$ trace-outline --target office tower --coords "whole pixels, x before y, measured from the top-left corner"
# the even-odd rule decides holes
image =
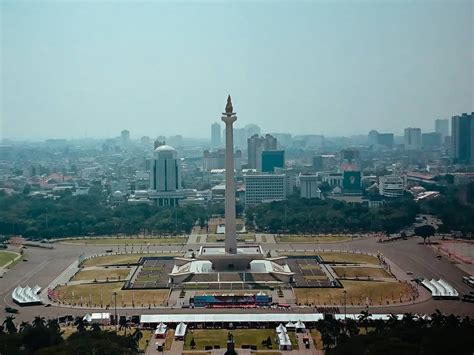
[[[203,155],[203,166],[204,170],[209,171],[213,169],[225,169],[225,156],[226,152],[225,149],[219,149],[215,151],[204,150]],[[234,167],[236,171],[242,170],[242,153],[240,150],[236,150],[234,154]]]
[[[277,140],[271,134],[266,134],[265,137],[260,137],[256,134],[251,137],[247,139],[248,161],[248,168],[253,169],[257,169],[257,171],[261,172],[261,159],[263,151],[276,150],[277,148]]]
[[[435,132],[431,132],[429,133],[423,133],[422,136],[422,146],[425,148],[429,148],[440,147],[442,144],[442,137],[441,133]]]
[[[122,146],[125,146],[129,144],[130,138],[130,133],[127,129],[121,131],[121,140]]]
[[[404,179],[397,175],[387,175],[379,177],[379,191],[380,195],[387,197],[399,197],[403,196],[405,187]]]
[[[385,148],[392,149],[393,147],[394,141],[394,137],[393,133],[379,133],[377,139],[377,145],[381,148]]]
[[[470,114],[464,113],[460,116],[453,116],[451,123],[451,155],[455,163],[464,164],[474,164],[474,112]]]
[[[155,149],[151,163],[150,184],[150,198],[156,200],[158,206],[174,206],[178,204],[178,200],[184,197],[184,193],[181,186],[181,169],[180,160],[178,159],[177,152],[174,148],[168,145],[162,145]]]
[[[267,173],[273,173],[275,168],[284,168],[285,164],[285,151],[281,150],[273,150],[271,151],[264,151],[260,154],[262,154],[261,159],[261,165],[262,163],[261,171]]]
[[[447,119],[436,119],[435,122],[435,132],[440,133],[442,137],[442,140],[444,140],[444,137],[449,136],[449,120]]]
[[[378,131],[374,130],[371,130],[368,134],[368,142],[369,146],[376,146],[378,143],[378,135],[379,135]]]
[[[218,122],[216,122],[211,125],[211,145],[213,149],[217,149],[221,147],[222,145],[221,126]]]
[[[406,150],[416,150],[421,148],[421,129],[419,128],[414,128],[408,127],[410,128],[405,128],[404,133],[404,146]]]

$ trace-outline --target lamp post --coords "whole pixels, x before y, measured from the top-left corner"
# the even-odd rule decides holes
[[[347,302],[347,291],[345,290],[343,290],[344,300],[344,322],[346,325],[346,318],[347,310],[346,312]]]
[[[117,333],[117,322],[118,324],[117,315],[117,303],[116,305],[117,292],[115,291],[113,292],[114,300],[114,316],[115,330]]]

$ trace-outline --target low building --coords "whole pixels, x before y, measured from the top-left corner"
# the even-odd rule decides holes
[[[303,198],[321,198],[321,191],[318,186],[319,186],[318,177],[317,175],[306,175],[300,174],[299,176],[300,192],[300,197]]]
[[[285,200],[286,194],[287,179],[285,174],[264,174],[260,175],[248,175],[244,176],[245,189],[245,203],[248,205],[252,205],[267,202]]]
[[[379,179],[379,183],[378,186],[380,195],[393,198],[403,196],[405,188],[405,183],[403,178],[397,175],[389,175],[385,176],[381,176]]]

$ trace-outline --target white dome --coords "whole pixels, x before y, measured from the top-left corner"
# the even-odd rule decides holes
[[[171,146],[167,145],[162,145],[158,147],[154,150],[157,152],[161,152],[168,151],[176,152],[176,149]]]

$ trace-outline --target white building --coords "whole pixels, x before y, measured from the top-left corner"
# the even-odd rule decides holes
[[[264,202],[268,202],[282,200],[286,199],[286,192],[287,180],[285,174],[274,175],[266,174],[264,175],[248,175],[244,176],[245,188],[245,203],[248,205],[256,204]]]
[[[300,197],[303,198],[321,198],[321,191],[318,186],[318,176],[316,175],[304,175],[300,174],[299,176],[300,192]]]
[[[184,198],[184,194],[181,183],[181,167],[180,162],[177,156],[177,152],[173,147],[166,145],[162,145],[155,149],[151,163],[149,198],[155,200],[159,206],[173,206],[178,204],[178,200]]]
[[[403,195],[405,188],[405,183],[403,177],[396,175],[388,175],[379,177],[379,191],[380,195],[387,197],[399,197]]]

